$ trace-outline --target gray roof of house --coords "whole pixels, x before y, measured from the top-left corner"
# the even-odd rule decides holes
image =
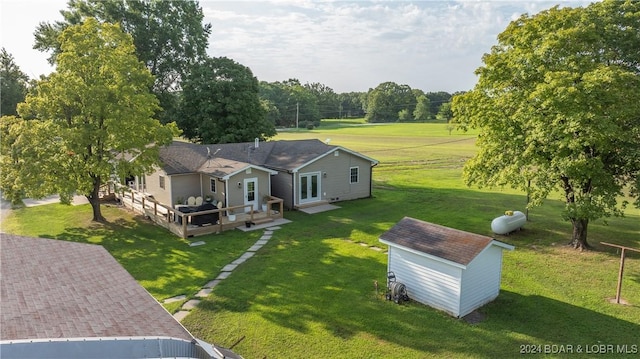
[[[279,141],[273,141],[273,147],[265,161],[265,165],[274,168],[286,170],[293,170],[337,148],[337,146],[329,145],[317,139],[309,139],[307,140]]]
[[[211,176],[221,178],[228,175],[235,173],[253,165],[243,162],[221,158],[218,158],[205,161],[195,172],[203,173]]]
[[[458,264],[467,265],[483,250],[488,246],[492,244],[497,244],[506,249],[513,249],[511,246],[497,241],[490,237],[472,233],[435,224],[408,217],[405,217],[391,228],[380,236],[380,240],[444,259]]]
[[[207,147],[195,144],[177,141],[174,141],[171,145],[160,148],[160,158],[165,172],[170,175],[175,174],[188,173],[197,172],[207,159]]]
[[[232,168],[251,165],[280,170],[291,171],[338,148],[337,146],[329,145],[317,139],[309,139],[305,140],[287,140],[259,142],[257,148],[254,142],[203,145],[176,141],[160,150],[160,158],[163,165],[163,170],[168,174],[198,173],[202,172],[221,177],[219,174],[227,174],[233,172]]]
[[[192,341],[194,337],[162,307],[102,246],[48,239],[26,237],[0,233],[0,265],[1,281],[0,340],[93,337],[166,336]]]

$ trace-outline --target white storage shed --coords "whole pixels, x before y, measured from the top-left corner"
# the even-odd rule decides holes
[[[405,284],[409,297],[413,300],[446,312],[455,317],[462,317],[496,298],[499,293],[500,287],[503,250],[514,250],[513,246],[485,236],[446,227],[408,217],[404,217],[401,221],[380,236],[379,241],[389,246],[388,255],[388,271],[394,273],[397,281]]]

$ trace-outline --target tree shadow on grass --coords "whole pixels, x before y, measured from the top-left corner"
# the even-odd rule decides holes
[[[506,208],[512,208],[522,200],[521,196],[506,194],[487,194],[469,190],[423,191],[416,189],[413,193],[396,195],[387,191],[376,198],[340,203],[341,209],[310,216],[293,212],[294,222],[276,233],[277,244],[234,274],[233,279],[218,286],[211,298],[204,301],[194,315],[187,318],[186,326],[217,342],[226,337],[231,343],[237,338],[260,330],[260,322],[240,323],[233,331],[208,328],[208,323],[216,322],[216,313],[244,313],[261,318],[272,325],[264,326],[272,331],[292,331],[301,335],[300,340],[306,335],[313,335],[314,328],[320,326],[331,334],[326,345],[349,346],[343,343],[363,334],[375,338],[377,343],[390,343],[432,355],[447,355],[499,357],[520,355],[520,346],[530,344],[597,344],[605,342],[615,344],[633,344],[633,333],[640,329],[638,324],[543,296],[529,296],[504,291],[496,300],[481,310],[487,315],[483,322],[473,326],[417,303],[401,306],[383,300],[373,293],[373,281],[378,280],[381,290],[385,288],[386,256],[382,253],[372,256],[351,255],[338,252],[330,243],[340,240],[346,245],[365,251],[374,252],[353,242],[363,242],[370,246],[379,246],[378,237],[405,215],[486,235],[491,219]],[[564,225],[568,234],[571,226],[550,209],[535,211],[535,222],[526,224],[524,231],[500,239],[527,250],[554,250],[551,246],[566,234],[556,228]],[[255,354],[273,356],[297,356],[300,352],[290,352],[285,348],[264,347]],[[373,357],[390,355],[372,345],[370,353]],[[430,206],[415,206],[426,201],[420,196],[428,196]],[[468,210],[483,213],[469,215]],[[320,356],[330,356],[329,352],[321,352]],[[261,340],[248,338],[247,342]]]
[[[336,244],[338,240],[305,241],[286,238],[235,272],[232,279],[219,285],[214,291],[184,323],[195,335],[226,344],[243,335],[254,346],[265,345],[254,353],[271,357],[295,357],[300,354],[298,347],[292,349],[272,343],[257,343],[265,333],[259,333],[260,321],[234,322],[232,330],[221,322],[218,329],[212,329],[208,323],[218,323],[216,315],[220,313],[236,313],[247,319],[249,313],[271,324],[262,326],[265,331],[289,333],[292,341],[304,341],[305,336],[317,334],[317,326],[322,327],[329,336],[323,339],[327,346],[338,345],[346,351],[353,350],[349,341],[357,336],[375,337],[367,351],[373,357],[388,355],[389,343],[430,355],[457,355],[465,357],[502,357],[519,355],[522,345],[561,345],[636,344],[640,325],[591,310],[542,296],[503,291],[497,299],[482,309],[486,319],[478,324],[472,325],[416,302],[400,305],[385,300],[374,292],[373,281],[379,280],[381,292],[385,289],[384,275],[386,271],[385,256],[380,253],[361,255],[359,251],[373,251],[353,243]],[[326,357],[331,351],[312,354]],[[238,351],[248,350],[240,344]]]
[[[322,227],[325,234],[348,237],[355,231],[369,235],[368,245],[377,245],[379,235],[406,216],[495,238],[517,246],[537,247],[553,245],[565,245],[570,241],[572,230],[571,223],[562,219],[561,214],[565,204],[558,200],[547,200],[544,205],[529,210],[530,220],[524,225],[523,230],[507,235],[496,235],[491,230],[491,221],[508,210],[526,211],[526,195],[481,192],[469,189],[440,189],[422,188],[409,185],[394,189],[378,189],[372,198],[339,203],[340,209],[301,218],[303,222],[315,228]],[[592,221],[589,225],[589,241],[596,250],[601,250],[599,242],[614,238],[624,245],[640,247],[640,222],[637,216],[629,215],[623,218],[607,218],[608,225],[602,220]]]
[[[61,233],[53,235],[44,234],[40,236],[48,238],[101,245],[139,282],[153,295],[159,300],[181,294],[191,295],[198,291],[202,286],[215,277],[223,266],[229,263],[229,258],[238,257],[256,240],[254,235],[246,235],[236,238],[238,234],[228,236],[230,240],[225,240],[222,235],[218,236],[212,235],[197,238],[206,242],[204,246],[190,247],[189,242],[170,233],[139,216],[129,220],[121,218],[105,223],[93,223],[87,227],[68,227]]]
[[[344,203],[342,209],[313,216],[293,212],[288,214],[295,222],[281,229],[259,255],[244,264],[214,290],[214,296],[187,318],[185,324],[201,328],[212,327],[219,312],[254,314],[277,327],[303,335],[310,333],[319,325],[329,333],[331,345],[341,345],[361,334],[377,339],[377,343],[389,343],[427,353],[458,353],[462,356],[500,357],[509,354],[517,355],[519,344],[562,343],[570,340],[587,344],[625,338],[639,330],[637,324],[541,296],[528,296],[506,291],[483,310],[486,314],[485,322],[472,326],[417,303],[400,306],[383,300],[373,292],[373,281],[377,279],[384,288],[387,256],[346,240],[362,233],[362,241],[370,245],[379,245],[377,237],[405,215],[478,233],[488,227],[487,218],[493,218],[493,209],[500,210],[519,202],[522,197],[505,194],[489,194],[463,190],[415,190],[401,195],[388,191],[376,198]],[[152,282],[145,287],[157,296],[183,293],[201,285],[218,273],[220,267],[236,258],[254,242],[254,238],[231,236],[219,241],[207,239],[207,246],[190,248],[186,242],[141,219],[75,228],[48,237],[104,245],[137,280]],[[509,237],[507,241],[521,248],[537,238],[563,235],[552,233],[554,225],[543,223],[537,233],[528,224],[523,233]],[[223,344],[230,345],[241,336],[258,329],[244,327],[239,322],[236,330],[221,325],[216,335],[227,335],[234,339]],[[275,357],[284,356],[278,350],[287,350],[272,342],[263,351]],[[373,356],[384,356],[390,354],[372,344]],[[541,211],[537,225],[550,216]],[[354,254],[358,251],[370,251],[371,255]],[[216,343],[219,339],[203,337]],[[556,317],[566,320],[558,324]]]
[[[498,298],[484,308],[489,319],[482,326],[491,331],[518,333],[536,339],[537,342],[522,342],[522,344],[541,344],[550,343],[560,345],[597,345],[602,344],[625,345],[639,344],[637,335],[640,331],[640,324],[628,321],[547,297],[536,295],[522,295],[518,293],[509,291],[501,291]],[[615,305],[603,302],[602,306]]]

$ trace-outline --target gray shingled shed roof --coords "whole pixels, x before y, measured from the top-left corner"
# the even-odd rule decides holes
[[[190,340],[194,339],[190,333],[165,310],[102,246],[57,240],[25,237],[1,233],[0,238],[0,271],[2,275],[1,287],[0,340],[60,338],[87,337],[164,336]]]
[[[451,228],[427,222],[408,217],[405,217],[386,232],[380,236],[380,240],[389,244],[394,244],[423,253],[441,258],[456,263],[466,266],[489,245],[495,244],[507,249],[514,249],[510,245],[497,241],[490,237],[485,236]]]

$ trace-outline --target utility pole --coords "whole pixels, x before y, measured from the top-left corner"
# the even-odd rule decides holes
[[[298,120],[299,122],[299,104],[297,101],[296,106],[296,129],[300,128],[299,127]]]

